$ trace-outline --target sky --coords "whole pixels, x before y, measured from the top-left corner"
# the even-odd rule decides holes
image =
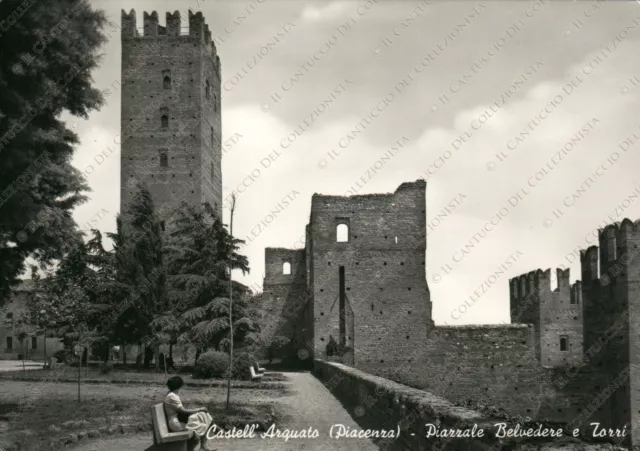
[[[638,103],[640,92],[640,4],[635,2],[555,1],[437,1],[365,0],[331,1],[275,0],[216,0],[144,1],[94,0],[90,3],[106,12],[112,23],[101,66],[93,75],[97,88],[111,91],[105,106],[86,120],[68,119],[81,138],[74,161],[92,188],[89,201],[74,212],[79,227],[113,231],[119,207],[119,156],[121,43],[119,29],[121,9],[136,9],[139,28],[143,12],[157,11],[164,26],[166,12],[180,11],[186,28],[187,10],[202,11],[214,38],[222,66],[223,188],[225,197],[245,183],[237,199],[233,234],[248,241],[242,252],[249,258],[251,274],[233,276],[255,290],[262,286],[265,247],[301,248],[313,193],[338,195],[394,192],[403,181],[427,180],[427,277],[436,324],[484,324],[509,322],[509,278],[540,268],[570,268],[572,282],[580,277],[578,250],[597,243],[597,229],[624,218],[640,219],[640,122]]]

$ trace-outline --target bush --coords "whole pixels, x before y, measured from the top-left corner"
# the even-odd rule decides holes
[[[110,374],[113,369],[113,363],[111,362],[102,362],[99,368],[101,373],[104,374]]]
[[[72,367],[76,367],[80,366],[81,362],[80,358],[70,353],[68,354],[64,362],[65,364]]]
[[[229,355],[223,352],[217,351],[207,351],[199,356],[194,369],[194,377],[201,378],[222,378],[226,373],[229,366]]]
[[[245,380],[250,380],[251,378],[250,371],[249,367],[254,365],[256,362],[256,358],[252,353],[245,351],[241,351],[234,354],[233,359],[232,378],[236,379]]]
[[[57,359],[58,362],[63,363],[66,361],[68,355],[71,354],[69,350],[63,349],[60,350],[55,352],[53,356],[53,357]]]

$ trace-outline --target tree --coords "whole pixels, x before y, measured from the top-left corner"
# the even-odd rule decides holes
[[[117,219],[117,233],[108,235],[114,240],[114,260],[117,286],[120,292],[126,293],[128,301],[116,319],[114,330],[121,338],[123,348],[128,343],[138,343],[144,350],[144,363],[147,368],[152,356],[151,350],[159,344],[158,337],[151,323],[156,313],[167,310],[169,306],[167,298],[166,271],[164,260],[164,248],[162,232],[162,221],[156,217],[154,204],[149,190],[144,185],[138,185],[137,190],[126,212]],[[114,307],[119,311],[121,306]],[[141,363],[140,358],[136,362]]]
[[[99,63],[99,49],[107,41],[103,31],[108,19],[103,12],[92,9],[87,0],[58,0],[54,2],[29,2],[29,7],[21,0],[0,1],[0,18],[15,17],[15,22],[5,21],[0,32],[0,46],[2,53],[0,60],[0,211],[0,305],[9,297],[11,287],[19,283],[17,278],[25,269],[25,259],[30,256],[45,264],[61,258],[83,239],[71,215],[73,208],[85,201],[84,193],[88,188],[81,173],[71,165],[74,147],[79,141],[77,134],[60,118],[63,112],[86,119],[89,112],[102,106],[104,96],[92,86],[91,72]]]
[[[232,237],[211,207],[206,203],[200,211],[185,202],[174,213],[167,242],[168,303],[169,308],[157,316],[154,325],[168,324],[167,318],[179,318],[179,328],[170,332],[176,334],[181,342],[190,343],[196,346],[198,356],[205,350],[210,348],[226,351],[230,350],[229,296],[229,284],[233,283],[234,305],[232,316],[234,341],[240,343],[248,343],[255,339],[259,327],[248,314],[246,301],[243,296],[248,292],[248,288],[239,282],[231,282],[228,268],[239,269],[245,273],[249,271],[248,260],[238,253],[242,241]]]

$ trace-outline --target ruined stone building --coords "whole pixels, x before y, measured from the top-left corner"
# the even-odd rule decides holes
[[[271,333],[290,338],[293,344],[282,352],[284,356],[295,354],[323,356],[331,336],[338,343],[350,350],[347,360],[351,362],[383,362],[393,356],[407,355],[418,341],[423,339],[432,323],[429,290],[425,277],[426,224],[425,206],[426,184],[423,180],[402,184],[393,194],[358,195],[349,197],[314,195],[311,204],[311,214],[307,228],[305,248],[297,250],[266,248],[263,302],[274,319]]]
[[[438,394],[455,403],[471,406],[492,405],[509,415],[563,423],[573,427],[584,427],[595,421],[607,427],[633,430],[633,443],[640,443],[640,391],[638,387],[640,347],[640,266],[634,259],[640,239],[639,225],[627,220],[600,230],[600,250],[593,246],[582,253],[582,280],[570,285],[570,270],[557,270],[557,288],[551,290],[551,270],[537,270],[510,280],[511,321],[509,325],[435,326],[431,316],[432,305],[425,275],[426,240],[425,181],[403,183],[393,194],[359,195],[349,197],[313,195],[304,249],[266,248],[265,257],[266,268],[262,301],[272,321],[268,333],[292,340],[273,357],[306,360],[326,358],[329,336],[348,349],[341,360],[362,370]]]
[[[144,13],[143,29],[138,31],[135,10],[127,14],[123,9],[121,29],[122,51],[121,132],[121,211],[125,211],[138,182],[146,184],[152,194],[159,216],[164,217],[184,200],[197,207],[208,202],[220,216],[222,212],[221,127],[220,94],[221,80],[220,61],[208,27],[201,12],[194,14],[189,10],[188,27],[182,27],[180,12],[166,13],[166,27],[158,25],[158,12]]]

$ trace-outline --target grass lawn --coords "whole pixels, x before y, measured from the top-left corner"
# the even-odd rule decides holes
[[[168,377],[175,375],[181,376],[186,383],[202,385],[218,385],[227,383],[225,379],[194,379],[188,372],[174,371],[167,373],[150,370],[137,371],[133,370],[115,370],[104,375],[98,368],[82,368],[81,370],[81,378],[92,383],[98,382],[117,383],[148,383],[164,385]],[[10,371],[0,373],[0,381],[13,379],[35,381],[45,381],[56,380],[61,381],[78,380],[78,367],[64,366],[58,369],[53,370],[33,369]],[[258,387],[264,384],[272,385],[276,388],[282,388],[281,382],[286,379],[281,373],[272,373],[264,376],[260,382],[232,380],[232,386],[247,387]]]
[[[51,441],[69,434],[129,424],[150,423],[150,406],[162,401],[168,390],[164,386],[153,384],[146,385],[88,384],[81,386],[81,404],[77,399],[77,385],[43,379],[39,382],[5,381],[0,382],[0,450],[8,443],[20,443],[19,450],[40,451],[49,450]],[[276,398],[288,395],[284,389],[254,389],[248,388],[232,390],[230,399],[234,410],[225,413],[226,387],[184,387],[181,396],[186,408],[206,406],[217,424],[229,426],[242,426],[248,423],[269,424],[278,420],[278,414],[273,405]]]

